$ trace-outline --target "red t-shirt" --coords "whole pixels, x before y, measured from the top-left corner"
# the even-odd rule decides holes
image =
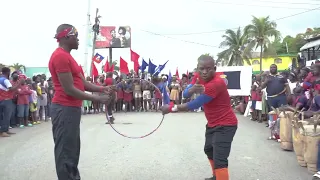
[[[213,100],[206,104],[204,104],[204,111],[206,118],[208,122],[208,127],[224,126],[228,126],[237,125],[238,123],[237,119],[234,113],[230,103],[230,98],[225,81],[216,74],[214,78],[210,81],[203,84],[205,86],[205,90],[204,94],[209,96],[213,98]]]
[[[312,71],[311,73],[310,71],[309,73],[305,79],[304,78],[304,82],[308,82],[312,84],[318,77],[313,75]]]
[[[260,92],[256,92],[256,101],[262,101],[262,92],[258,93]]]
[[[6,89],[8,88],[2,89],[0,88],[0,101],[7,100],[9,100],[13,99],[13,91],[11,90]],[[12,87],[12,83],[11,86],[9,87]],[[9,79],[8,81],[10,82]]]
[[[70,72],[72,74],[74,83],[73,84],[76,88],[82,91],[84,91],[85,90],[83,81],[80,75],[81,74],[81,70],[78,64],[74,59],[69,52],[66,51],[61,48],[57,48],[53,53],[50,59],[49,64],[49,69],[52,76],[52,81],[54,85],[55,89],[55,93],[52,102],[55,103],[66,106],[70,106],[81,107],[82,105],[82,100],[80,100],[68,95],[65,93],[63,88],[59,81],[58,76],[57,74]]]
[[[257,92],[252,90],[251,91],[251,100],[256,101],[257,99]]]
[[[17,104],[20,105],[28,105],[29,103],[29,98],[32,93],[32,92],[29,87],[28,85],[22,85],[18,90],[17,92],[18,94]]]
[[[106,78],[104,82],[106,85],[107,86],[113,85],[113,78]]]

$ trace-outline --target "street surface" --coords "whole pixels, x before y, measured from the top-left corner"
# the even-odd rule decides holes
[[[83,116],[81,126],[81,134],[82,144],[79,168],[83,180],[202,180],[206,177],[211,176],[211,169],[203,151],[205,123],[204,113],[178,113],[166,115],[163,125],[151,136],[138,140],[124,138],[113,131],[110,126],[105,124],[105,115],[89,115]],[[311,180],[312,174],[308,173],[306,168],[299,167],[294,152],[286,152],[281,150],[278,143],[266,140],[270,133],[268,129],[262,124],[250,121],[250,120],[238,114],[239,125],[229,160],[229,165],[231,180]],[[0,138],[0,180],[57,180],[55,170],[53,151],[53,142],[51,128],[51,121],[31,128],[19,129],[13,129],[17,134],[9,138]],[[124,134],[140,136],[145,134],[155,128],[161,119],[160,113],[125,113],[115,114],[116,122],[115,127]]]

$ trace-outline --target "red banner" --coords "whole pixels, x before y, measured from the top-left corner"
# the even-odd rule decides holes
[[[114,26],[100,26],[99,33],[97,36],[96,42],[95,45],[96,49],[109,48],[130,48],[131,46],[131,30],[130,26],[122,26],[118,27]]]

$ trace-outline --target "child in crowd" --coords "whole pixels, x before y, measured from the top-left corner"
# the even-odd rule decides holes
[[[122,81],[119,77],[117,80],[117,95],[116,110],[117,112],[121,112],[123,109],[123,105],[124,93],[123,88],[125,85],[124,81]]]
[[[256,121],[258,118],[256,109],[257,95],[257,87],[256,85],[252,85],[251,90],[251,104],[252,102],[251,106],[250,111],[251,109],[251,119],[252,121]]]
[[[162,95],[159,89],[155,89],[154,94],[154,100],[155,98],[154,107],[155,111],[158,111],[159,107],[163,106],[162,105]]]
[[[259,88],[257,88],[256,91],[256,107],[255,105],[256,116],[259,123],[262,123],[262,99],[263,93],[261,89]]]
[[[132,82],[130,82],[130,80],[126,82],[124,82],[125,84],[123,90],[124,88],[124,98],[123,100],[125,105],[125,109],[126,113],[128,110],[129,112],[132,111],[132,105],[133,95]]]
[[[29,104],[31,117],[32,123],[33,125],[40,124],[40,121],[38,121],[37,112],[37,91],[36,93],[37,88],[37,84],[35,83],[32,84],[31,92],[32,92],[30,96],[31,98],[30,97],[30,102]]]
[[[47,103],[47,108],[48,116],[47,114],[49,121],[51,118],[51,109],[52,99],[54,95],[54,90],[53,83],[51,78],[49,78],[48,81],[48,90],[47,97],[48,95],[47,100],[48,105]]]
[[[21,85],[17,92],[18,93],[17,106],[17,115],[20,121],[20,127],[22,128],[27,125],[29,126],[33,126],[32,125],[28,120],[29,116],[29,98],[32,93],[29,86],[27,85],[26,84],[24,79],[20,79]]]

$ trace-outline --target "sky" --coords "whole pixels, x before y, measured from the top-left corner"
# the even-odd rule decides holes
[[[92,2],[75,0],[27,0],[13,0],[3,2],[0,11],[2,27],[0,31],[0,63],[8,65],[19,63],[29,67],[47,67],[50,56],[58,45],[54,37],[56,29],[60,24],[67,23],[73,25],[79,30],[80,49],[72,51],[72,55],[80,65],[84,65],[85,59],[90,63],[91,57],[85,58],[85,52],[87,47],[86,38],[86,25],[88,8],[91,15],[91,22],[94,22],[95,9],[99,7],[99,14],[102,16],[100,26],[131,26],[132,49],[145,59],[152,59],[154,64],[158,65],[170,60],[163,72],[174,71],[178,67],[180,73],[193,70],[196,65],[196,60],[201,54],[210,53],[215,57],[218,52],[223,51],[219,46],[225,29],[242,27],[250,23],[253,16],[259,17],[268,16],[273,20],[306,11],[310,12],[275,21],[282,36],[293,35],[304,31],[310,27],[320,27],[319,19],[320,10],[310,11],[315,8],[320,7],[320,0],[267,0],[214,0],[163,0],[159,1],[153,0],[124,0],[120,1],[110,0],[90,0]],[[129,69],[133,69],[133,65],[130,61],[130,49],[113,49],[113,59],[119,60],[120,56],[129,63]],[[96,51],[104,56],[108,56],[108,49]],[[91,47],[88,54],[91,55]]]

